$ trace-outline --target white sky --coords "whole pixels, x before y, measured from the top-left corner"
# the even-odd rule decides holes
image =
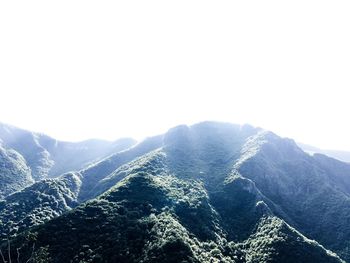
[[[325,148],[350,150],[349,94],[350,82],[350,1],[344,1],[187,1],[61,1],[14,1],[0,2],[0,121],[36,131],[44,132],[59,139],[76,141],[92,137],[115,139],[122,136],[142,137],[160,133],[180,123],[192,123],[204,120],[215,120],[239,123],[249,123],[269,129],[283,136],[291,137],[299,141]]]

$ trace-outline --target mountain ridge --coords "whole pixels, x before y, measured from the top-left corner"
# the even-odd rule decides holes
[[[306,152],[312,155],[315,154],[322,154],[344,162],[350,163],[350,151],[340,150],[335,150],[323,149],[306,144],[298,142],[298,146],[304,150]]]
[[[300,149],[293,140],[280,138],[273,133],[259,128],[214,122],[206,122],[190,126],[179,126],[170,130],[164,135],[152,138],[111,156],[75,174],[77,181],[66,189],[74,192],[73,205],[56,217],[49,218],[36,226],[13,234],[11,241],[14,247],[22,246],[24,256],[29,257],[33,243],[38,247],[34,256],[38,259],[43,258],[44,262],[59,262],[70,260],[74,262],[253,262],[344,262],[330,250],[334,251],[344,260],[349,261],[350,233],[347,223],[350,217],[350,199],[349,195],[350,165],[337,161],[310,156]],[[12,194],[13,203],[4,201],[0,206],[0,220],[7,222],[6,213],[17,200]],[[78,198],[85,179],[88,184],[83,192],[83,198]],[[62,181],[64,176],[52,180]],[[37,181],[33,186],[43,184]],[[26,195],[27,188],[21,192]],[[175,248],[179,253],[173,254]],[[341,211],[338,217],[333,216]],[[75,243],[79,235],[80,241]]]
[[[43,134],[27,131],[13,126],[0,123],[0,145],[3,158],[6,151],[16,155],[17,159],[21,157],[22,166],[27,166],[29,177],[26,185],[22,184],[21,186],[25,186],[34,181],[38,181],[46,178],[55,177],[70,171],[78,170],[109,155],[130,147],[137,142],[129,138],[122,138],[113,142],[109,142],[100,140],[88,140],[76,143],[59,141]],[[10,193],[20,190],[21,187],[14,187],[12,192],[1,193],[3,189],[0,189],[0,198],[2,198]]]

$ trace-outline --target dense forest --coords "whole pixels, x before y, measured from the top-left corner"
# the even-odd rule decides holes
[[[112,262],[214,262],[246,263],[261,262],[350,262],[350,165],[321,154],[311,155],[304,152],[293,140],[282,138],[269,131],[247,125],[243,126],[225,123],[205,122],[190,126],[182,125],[169,130],[166,134],[148,138],[136,144],[130,138],[115,142],[112,146],[104,142],[94,148],[85,147],[83,152],[72,151],[69,160],[77,156],[79,161],[70,160],[64,168],[64,158],[44,144],[40,136],[29,132],[39,148],[22,149],[19,145],[27,145],[28,136],[18,137],[14,127],[7,137],[1,138],[0,159],[0,177],[1,191],[0,212],[1,262]],[[50,173],[57,162],[61,175]],[[103,153],[99,157],[92,153],[96,147]],[[47,153],[48,158],[42,161],[43,151]],[[38,170],[45,171],[38,176],[33,176]]]

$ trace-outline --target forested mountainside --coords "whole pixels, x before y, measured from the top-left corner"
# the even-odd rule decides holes
[[[10,256],[14,263],[19,256],[21,263],[30,260],[37,262],[350,262],[350,165],[321,155],[310,156],[301,150],[292,140],[281,138],[270,132],[255,127],[212,122],[205,122],[190,126],[177,126],[163,135],[150,138],[124,151],[118,152],[80,171],[66,174],[57,178],[40,181],[8,197],[0,203],[0,230],[3,242],[0,250],[6,251],[11,243]]]
[[[0,181],[5,186],[0,188],[0,199],[15,191],[19,190],[33,181],[37,181],[46,178],[58,176],[66,172],[82,169],[88,165],[104,158],[109,155],[131,147],[136,142],[132,139],[126,138],[111,142],[99,140],[89,140],[75,143],[58,141],[45,135],[28,131],[0,123],[0,151],[1,157],[0,162],[2,171],[0,175],[5,179]],[[11,181],[9,177],[7,174],[11,174]]]
[[[62,175],[60,178],[49,179],[45,179],[9,196],[4,200],[0,201],[0,219],[1,227],[0,238],[6,239],[35,225],[41,224],[64,213],[78,205],[77,200],[78,191],[81,184],[80,175],[77,173],[70,173]]]
[[[134,159],[158,148],[162,146],[162,136],[158,136],[149,138],[129,149],[124,151],[118,152],[78,172],[67,173],[55,178],[44,179],[7,197],[4,201],[0,202],[0,222],[3,224],[0,227],[0,235],[3,237],[10,237],[27,228],[47,221],[70,210],[83,201],[95,197],[104,190],[99,190],[104,183],[108,184],[108,180],[102,180],[112,173],[118,167],[129,162]],[[106,190],[109,186],[101,188]]]
[[[6,196],[16,191],[20,190],[34,182],[33,181],[30,168],[27,165],[23,157],[15,151],[8,148],[8,150],[0,146],[0,200]]]

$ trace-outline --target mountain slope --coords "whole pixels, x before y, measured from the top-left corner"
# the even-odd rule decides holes
[[[33,257],[44,262],[109,262],[277,262],[282,258],[289,258],[299,262],[306,259],[310,262],[341,262],[338,258],[314,242],[309,241],[300,234],[278,219],[261,218],[260,226],[256,232],[244,243],[227,242],[224,233],[219,224],[220,219],[214,209],[210,206],[207,194],[201,185],[195,182],[184,181],[171,176],[163,178],[142,172],[130,176],[104,195],[81,206],[69,213],[31,230],[28,234],[20,236],[11,243],[13,247],[21,247],[21,256],[28,259],[31,255],[31,248],[33,244],[40,249],[36,249]],[[277,245],[267,241],[275,236],[274,241]],[[256,250],[252,247],[259,247],[258,252],[251,253]],[[194,227],[197,223],[198,230]],[[192,219],[188,217],[189,212]]]
[[[9,149],[13,149],[23,156],[31,170],[32,176],[35,181],[49,177],[54,177],[69,171],[82,169],[90,163],[94,162],[114,153],[128,148],[135,144],[135,140],[127,138],[118,140],[114,142],[110,142],[101,140],[89,140],[75,143],[58,141],[48,136],[38,133],[28,131],[8,125],[0,123],[0,140],[3,146]]]
[[[17,191],[33,183],[33,181],[30,168],[27,166],[26,162],[20,154],[15,151],[11,149],[7,149],[3,148],[0,143],[0,200],[12,193]]]
[[[288,216],[292,220],[291,224],[301,231],[310,238],[317,240],[328,248],[334,250],[345,259],[350,260],[349,247],[350,249],[350,230],[349,226],[350,218],[350,197],[349,193],[350,173],[343,172],[341,180],[336,172],[345,167],[349,168],[349,166],[339,161],[333,161],[333,166],[325,163],[321,163],[318,157],[312,157],[303,152],[293,141],[285,139],[284,140],[273,134],[266,134],[264,137],[265,142],[260,146],[260,150],[254,155],[236,167],[241,175],[252,180],[260,191],[275,204],[279,206]]]
[[[79,197],[79,201],[84,201],[93,197],[96,196],[94,189],[98,183],[122,165],[128,163],[136,158],[141,156],[162,146],[162,136],[155,136],[146,139],[143,141],[124,151],[117,152],[114,154],[86,168],[81,171],[82,177],[82,186],[80,190]]]
[[[247,262],[283,262],[287,263],[298,262],[340,262],[340,259],[333,253],[325,249],[316,242],[308,239],[303,236],[297,231],[278,218],[274,217],[267,218],[264,218],[259,224],[257,230],[248,240],[243,243],[244,251],[248,255]]]
[[[129,149],[112,155],[78,172],[65,174],[56,178],[45,179],[37,182],[6,198],[0,205],[0,233],[2,238],[15,235],[20,232],[32,226],[39,225],[68,211],[81,202],[89,198],[95,197],[107,190],[117,182],[120,178],[109,186],[103,188],[104,190],[100,192],[96,187],[103,185],[103,179],[109,175],[111,171],[120,171],[119,167],[128,162],[160,146],[162,141],[161,137],[158,136],[149,138]],[[121,167],[121,170],[125,169]]]
[[[347,182],[347,169],[340,173],[338,169],[343,163],[330,165],[306,154],[289,139],[283,139],[269,132],[251,127],[219,123],[206,122],[189,127],[180,126],[157,138],[146,147],[135,147],[107,158],[99,163],[77,174],[78,184],[73,199],[83,201],[90,199],[72,210],[14,237],[11,242],[13,248],[20,248],[22,258],[45,262],[343,262],[338,256],[327,250],[331,248],[349,262],[349,235],[347,231],[350,202],[346,192],[347,186],[340,186],[342,180]],[[17,255],[14,249],[10,251],[14,262]],[[7,243],[3,243],[2,250],[6,250]],[[87,185],[83,191],[84,180]],[[304,236],[317,240],[312,241]],[[78,198],[83,192],[83,198]]]
[[[76,200],[81,183],[80,178],[80,174],[76,173],[68,173],[59,178],[51,179],[45,179],[11,195],[2,201],[0,201],[0,239],[6,239],[15,235],[19,232],[23,231],[33,226],[41,224],[64,213],[77,206]]]

